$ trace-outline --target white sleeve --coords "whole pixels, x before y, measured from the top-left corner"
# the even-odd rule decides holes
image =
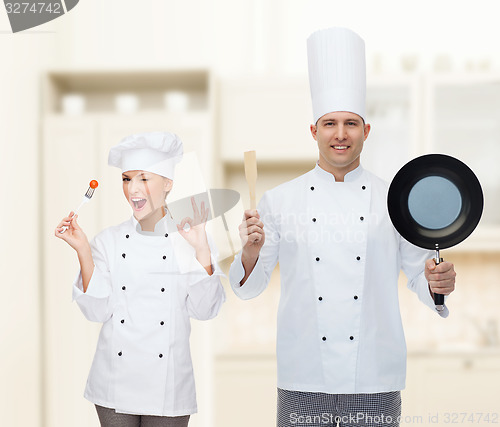
[[[94,265],[94,269],[86,292],[83,292],[83,287],[81,270],[73,283],[73,300],[76,301],[83,314],[88,320],[98,322],[104,322],[110,318],[112,314],[111,303],[112,286],[110,276],[108,259],[102,240],[97,237],[90,243]]]
[[[271,202],[271,198],[268,192],[265,192],[260,202],[257,209],[264,225],[265,242],[261,250],[255,266],[243,285],[239,285],[245,274],[244,268],[241,261],[241,251],[235,257],[231,265],[229,273],[229,279],[232,289],[238,297],[244,300],[254,298],[263,292],[268,285],[272,273],[278,261],[280,241],[280,235],[277,223],[274,217]]]
[[[216,246],[208,234],[207,237],[211,254],[212,275],[209,275],[205,269],[198,261],[195,256],[192,265],[194,270],[187,273],[189,282],[188,287],[187,309],[190,317],[200,320],[207,320],[216,316],[225,300],[225,292],[220,279],[224,274],[217,263],[218,253]]]
[[[401,267],[403,271],[408,279],[407,285],[409,289],[416,293],[421,302],[444,318],[448,317],[449,311],[446,305],[444,306],[444,310],[440,312],[436,310],[435,304],[429,290],[429,286],[424,274],[425,270],[425,264],[426,260],[434,257],[434,252],[420,248],[410,243],[402,237],[399,236],[400,241],[399,248],[401,256]]]

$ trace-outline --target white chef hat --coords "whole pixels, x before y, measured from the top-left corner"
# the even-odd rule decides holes
[[[135,134],[126,137],[117,145],[110,149],[108,159],[108,165],[120,168],[124,172],[132,170],[142,170],[154,173],[173,180],[175,165],[182,159],[183,151],[183,145],[181,140],[176,134],[168,132],[149,132],[145,133]]]
[[[365,48],[363,39],[354,32],[346,28],[335,27],[317,31],[311,34],[307,41],[308,63],[310,87],[313,109],[314,123],[325,114],[337,111],[346,111],[354,113],[365,119],[366,87],[366,77]]]

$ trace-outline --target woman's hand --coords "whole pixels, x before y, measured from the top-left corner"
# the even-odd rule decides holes
[[[89,243],[87,238],[85,234],[77,222],[78,215],[74,215],[71,211],[67,217],[63,218],[56,228],[54,232],[55,236],[65,241],[74,249],[78,252],[89,249]],[[68,227],[66,231],[62,234],[61,232],[64,226]]]
[[[208,217],[209,209],[205,209],[204,202],[201,202],[200,210],[199,210],[193,197],[191,197],[191,201],[193,209],[194,218],[187,217],[182,220],[180,224],[177,224],[177,228],[182,237],[199,253],[205,251],[210,251],[205,230],[205,225]],[[189,224],[189,230],[184,230],[185,224]]]
[[[204,201],[202,202],[199,211],[193,196],[191,200],[194,216],[193,218],[185,217],[180,224],[177,224],[178,231],[195,250],[196,252],[196,258],[205,269],[209,275],[213,275],[213,271],[211,263],[211,254],[205,230],[205,225],[208,217],[209,209],[205,209]],[[189,224],[189,230],[184,230],[185,224]]]

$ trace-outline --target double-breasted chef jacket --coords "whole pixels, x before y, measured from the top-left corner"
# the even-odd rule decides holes
[[[240,282],[244,275],[240,252],[230,267],[229,279],[233,290],[242,299],[256,298],[266,287],[276,263],[280,263],[281,293],[278,311],[277,353],[278,369],[278,388],[290,390],[339,394],[371,393],[401,390],[405,385],[406,363],[406,348],[398,300],[398,278],[401,267],[408,279],[408,287],[417,294],[420,300],[437,312],[424,275],[425,260],[433,256],[432,252],[416,247],[402,238],[392,226],[386,205],[388,185],[383,181],[360,166],[346,175],[344,182],[336,182],[334,176],[316,165],[314,169],[295,179],[266,192],[258,205],[258,211],[264,224],[265,241],[254,269],[241,287]],[[441,316],[446,317],[449,311],[446,307]]]
[[[103,323],[84,395],[90,401],[101,406],[112,408],[121,413],[164,416],[176,416],[192,414],[197,411],[195,388],[189,343],[190,329],[190,317],[202,320],[214,318],[226,298],[220,279],[222,273],[216,262],[217,252],[210,240],[213,273],[211,277],[196,259],[194,250],[177,231],[172,219],[167,214],[157,225],[154,233],[142,232],[135,217],[119,225],[108,228],[96,236],[91,245],[95,267],[86,294],[82,290],[81,272],[73,284],[73,297],[88,320]]]

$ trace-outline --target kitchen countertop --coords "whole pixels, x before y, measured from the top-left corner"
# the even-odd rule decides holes
[[[450,344],[446,345],[440,345],[433,348],[429,347],[421,348],[408,348],[408,357],[424,357],[447,356],[500,356],[500,345],[494,346],[479,346],[467,344]]]

